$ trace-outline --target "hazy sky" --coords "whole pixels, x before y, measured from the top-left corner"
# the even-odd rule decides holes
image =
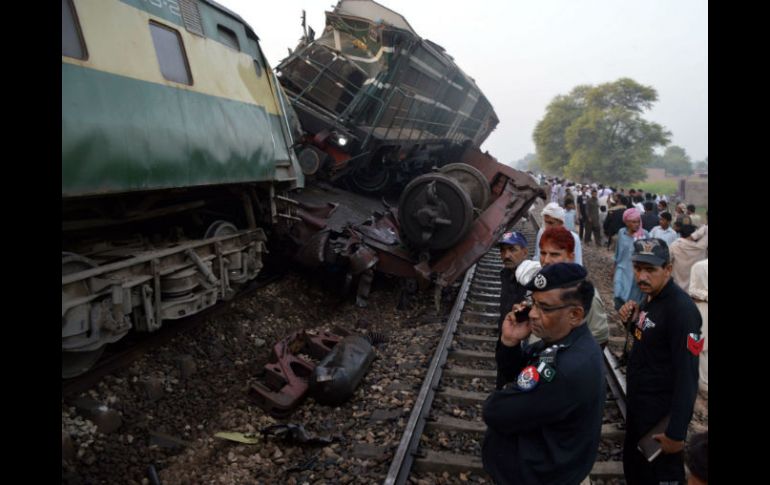
[[[658,90],[658,102],[643,117],[661,124],[672,133],[672,144],[682,146],[694,161],[704,159],[708,154],[708,0],[478,0],[474,2],[454,0],[380,0],[381,4],[403,15],[418,34],[443,46],[465,73],[474,78],[493,106],[501,122],[482,147],[502,162],[511,163],[535,151],[532,133],[537,122],[544,117],[546,106],[556,95],[565,94],[579,84],[599,84],[627,77]],[[303,8],[307,13],[307,23],[319,34],[325,26],[324,12],[333,8],[335,0],[216,0],[244,18],[260,37],[262,48],[274,68],[297,43],[301,35],[300,18]]]

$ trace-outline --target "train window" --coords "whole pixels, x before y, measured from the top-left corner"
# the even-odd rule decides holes
[[[220,41],[226,45],[236,50],[240,51],[240,48],[237,36],[233,31],[221,25],[217,25],[217,28]]]
[[[192,85],[192,80],[181,37],[177,31],[160,24],[150,21],[150,27],[151,33],[162,75],[166,79],[172,81]]]
[[[87,59],[87,52],[80,28],[76,12],[70,0],[62,0],[62,55],[80,59]]]

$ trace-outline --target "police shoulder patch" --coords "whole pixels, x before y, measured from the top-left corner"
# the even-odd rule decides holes
[[[536,368],[530,365],[524,368],[517,377],[517,385],[521,390],[525,391],[529,391],[535,388],[538,384],[540,376]]]
[[[696,333],[689,333],[687,340],[687,348],[694,356],[698,356],[702,350],[704,345],[705,341],[704,337],[700,334]]]

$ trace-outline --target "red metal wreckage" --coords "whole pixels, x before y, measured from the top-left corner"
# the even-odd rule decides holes
[[[391,207],[383,202],[331,187],[311,187],[296,197],[298,202],[294,214],[299,220],[290,228],[288,236],[298,247],[293,258],[303,265],[313,268],[325,265],[346,265],[349,277],[359,276],[358,304],[364,305],[374,271],[400,277],[434,282],[441,287],[449,286],[490,249],[504,232],[525,215],[537,196],[545,198],[544,191],[530,175],[500,163],[493,157],[470,146],[463,155],[461,161],[480,172],[490,187],[490,197],[485,209],[474,209],[475,215],[466,231],[450,236],[458,241],[445,249],[433,249],[405,235],[403,229],[404,221],[415,221],[421,229],[427,230],[434,239],[441,239],[441,219],[458,218],[442,200],[435,201],[434,207],[423,200],[419,208],[410,207],[408,213],[399,212],[400,207]],[[429,191],[430,182],[421,188],[425,192]],[[456,229],[449,224],[448,231]],[[427,205],[429,214],[425,215]]]

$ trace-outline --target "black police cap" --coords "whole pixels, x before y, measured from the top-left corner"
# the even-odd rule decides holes
[[[555,263],[542,268],[524,288],[533,291],[546,291],[575,285],[586,278],[588,272],[581,265],[574,263]]]
[[[663,239],[657,238],[647,238],[638,240],[634,242],[634,250],[631,258],[632,262],[640,262],[654,265],[655,266],[665,266],[670,260],[670,255],[668,245]]]

